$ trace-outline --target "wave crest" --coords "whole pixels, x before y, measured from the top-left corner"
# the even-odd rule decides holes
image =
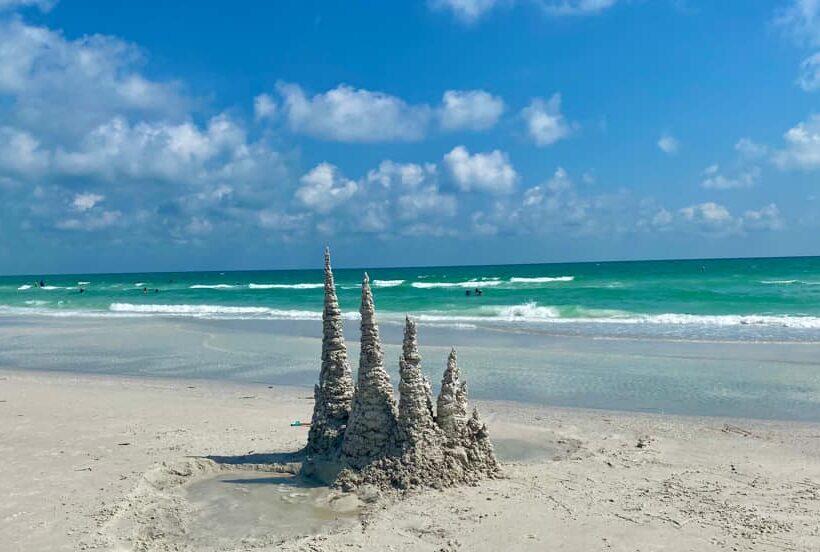
[[[494,281],[490,281],[468,280],[470,281],[458,282],[414,282],[410,285],[415,288],[422,289],[445,288],[469,288],[492,287],[500,285],[502,282],[496,280]]]
[[[571,282],[576,278],[573,276],[560,276],[558,277],[511,277],[509,281],[512,283],[522,283],[526,284],[535,283],[566,282]]]
[[[402,285],[406,280],[374,280],[373,283],[374,287],[386,288],[387,287],[396,287]]]
[[[325,285],[322,283],[308,283],[286,284],[262,284],[250,283],[248,286],[249,289],[256,289],[260,290],[269,289],[316,289],[321,288]]]

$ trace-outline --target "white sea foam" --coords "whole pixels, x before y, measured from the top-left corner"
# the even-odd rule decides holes
[[[92,282],[85,281],[81,281],[76,283],[79,285],[88,285]]]
[[[260,290],[269,289],[316,289],[321,288],[325,285],[322,283],[308,283],[286,284],[262,284],[250,283],[248,286],[249,289],[262,289]]]
[[[21,291],[31,289],[32,287],[31,285],[26,284],[19,286],[17,289]]]
[[[423,289],[444,288],[464,288],[487,287],[493,287],[501,284],[501,281],[489,281],[469,280],[471,281],[457,282],[414,282],[410,285],[415,288]]]
[[[572,307],[543,306],[532,302],[518,305],[484,307],[476,314],[462,314],[452,315],[445,312],[418,315],[420,321],[435,322],[482,323],[492,324],[500,322],[532,324],[610,324],[721,327],[746,326],[775,327],[799,329],[820,329],[820,317],[791,315],[698,315],[678,313],[648,314],[636,314],[623,311]],[[563,310],[572,315],[563,315]]]
[[[228,289],[236,287],[228,284],[214,284],[210,285],[204,284],[196,284],[189,286],[189,289]]]
[[[574,280],[576,278],[573,276],[561,276],[557,277],[511,277],[509,281],[512,283],[521,283],[525,284],[538,283],[565,282],[569,282]]]
[[[50,302],[49,301],[39,300],[28,300],[24,302],[26,305],[35,306],[42,306],[46,305]]]
[[[820,285],[820,282],[812,281],[805,281],[793,279],[791,280],[763,280],[759,282],[763,284],[774,285],[790,285],[794,284],[807,285]]]
[[[319,311],[291,310],[278,309],[256,306],[233,306],[198,304],[182,304],[178,305],[166,304],[147,304],[113,303],[109,307],[109,312],[142,315],[179,316],[183,317],[206,318],[251,319],[255,318],[279,320],[321,320],[323,314]],[[360,314],[353,312],[343,314],[346,319],[358,319]]]
[[[147,284],[143,282],[139,282],[134,284],[135,287],[143,287]]]
[[[387,287],[396,287],[402,285],[406,280],[374,280],[373,283],[374,287],[386,288]]]

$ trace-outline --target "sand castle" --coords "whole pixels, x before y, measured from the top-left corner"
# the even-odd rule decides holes
[[[415,321],[406,318],[402,353],[399,360],[400,376],[398,406],[384,362],[370,282],[366,273],[362,282],[361,319],[361,347],[357,382],[354,389],[342,332],[343,324],[330,263],[330,252],[325,250],[325,264],[322,363],[319,381],[314,390],[315,404],[302,473],[349,490],[365,483],[383,488],[408,489],[418,487],[439,488],[468,483],[499,475],[499,467],[486,427],[480,420],[477,410],[468,415],[466,382],[461,382],[455,350],[450,353],[435,410],[431,385],[422,372]]]

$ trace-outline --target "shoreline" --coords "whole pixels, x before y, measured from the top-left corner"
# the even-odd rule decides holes
[[[11,550],[111,550],[215,550],[220,546],[240,550],[347,550],[351,548],[406,550],[493,550],[505,547],[522,550],[655,549],[664,544],[667,550],[810,550],[820,544],[820,530],[814,521],[820,516],[820,424],[528,406],[504,401],[477,401],[503,464],[505,479],[486,481],[474,487],[412,493],[400,502],[382,500],[364,509],[358,518],[299,537],[258,539],[231,545],[229,537],[214,528],[213,548],[194,545],[195,510],[188,507],[186,489],[229,468],[207,457],[266,458],[275,453],[292,453],[305,444],[306,429],[289,427],[290,421],[309,419],[313,398],[299,388],[206,380],[56,373],[0,369],[0,451],[6,460],[0,484],[9,494],[0,508],[0,540],[16,544]]]
[[[418,326],[423,369],[436,388],[451,347],[455,345],[473,398],[485,400],[513,400],[529,405],[543,405],[623,411],[763,419],[820,421],[820,381],[816,376],[820,344],[719,343],[597,339],[431,328]],[[0,318],[0,367],[65,373],[120,374],[296,386],[311,390],[316,381],[320,325],[314,322],[238,321],[141,319],[119,320],[21,320]],[[397,382],[402,327],[382,323],[386,368],[393,382]],[[348,340],[350,358],[358,356],[358,340]],[[355,322],[346,323],[345,335],[358,336]]]

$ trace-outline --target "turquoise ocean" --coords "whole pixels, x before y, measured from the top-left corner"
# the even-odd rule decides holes
[[[406,313],[415,316],[422,325],[467,329],[480,328],[554,334],[697,340],[820,341],[820,257],[706,260],[686,260],[446,267],[334,269],[341,306],[349,318],[356,319],[364,270],[370,273],[380,319],[386,324],[400,324]],[[321,315],[323,289],[320,263],[314,270],[0,276],[0,316],[65,317],[182,317],[209,319],[317,320]]]

